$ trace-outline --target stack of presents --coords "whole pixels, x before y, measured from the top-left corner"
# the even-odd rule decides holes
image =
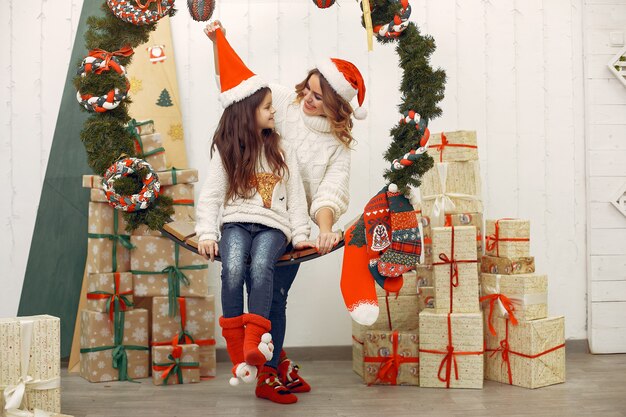
[[[83,179],[83,186],[90,188],[91,198],[89,205],[88,255],[79,316],[80,364],[80,375],[91,382],[147,378],[151,375],[156,385],[199,382],[201,377],[214,377],[216,366],[214,333],[215,317],[214,295],[209,294],[208,266],[203,258],[181,247],[161,234],[142,226],[130,234],[126,231],[122,213],[109,206],[101,186],[102,178],[87,174]],[[196,170],[167,168],[160,135],[154,131],[154,125],[151,121],[133,122],[128,127],[134,134],[138,157],[147,160],[157,172],[161,185],[161,194],[173,198],[175,211],[173,220],[194,221],[194,184],[198,178]]]
[[[435,161],[434,166],[422,178],[420,207],[416,207],[422,238],[422,259],[414,271],[404,274],[402,289],[392,294],[377,286],[380,315],[372,326],[363,326],[353,321],[353,369],[368,384],[411,385],[438,388],[482,388],[484,379],[530,388],[537,388],[565,381],[564,317],[547,317],[547,276],[535,273],[534,258],[530,256],[530,226],[527,220],[515,219],[483,220],[480,171],[475,131],[459,131],[432,135],[429,153]]]

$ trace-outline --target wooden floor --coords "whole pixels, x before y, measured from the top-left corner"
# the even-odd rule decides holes
[[[508,386],[485,380],[484,390],[453,390],[404,387],[364,386],[357,375],[352,372],[350,361],[301,361],[301,374],[307,377],[313,387],[312,393],[300,394],[298,403],[291,405],[279,405],[255,398],[253,387],[249,385],[234,387],[228,385],[229,364],[218,363],[218,378],[198,384],[161,387],[154,386],[149,379],[136,383],[90,383],[75,375],[69,375],[64,371],[62,379],[62,398],[63,412],[78,417],[121,417],[166,416],[170,417],[221,416],[295,416],[299,417],[320,416],[354,417],[454,416],[626,416],[626,355],[589,355],[579,343],[576,347],[568,345],[567,358],[567,383],[535,390]]]

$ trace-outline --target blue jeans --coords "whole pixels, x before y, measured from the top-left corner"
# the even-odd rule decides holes
[[[272,303],[273,283],[275,264],[285,250],[287,242],[286,237],[281,231],[263,225],[251,223],[226,223],[223,227],[219,248],[222,264],[222,291],[221,295],[223,315],[227,318],[237,317],[244,313],[243,298],[243,289],[245,278],[249,276],[247,284],[248,290],[248,312],[259,315],[265,318],[269,317]]]

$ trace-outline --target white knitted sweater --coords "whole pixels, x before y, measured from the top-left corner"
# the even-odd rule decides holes
[[[219,152],[214,152],[209,165],[208,175],[201,190],[196,210],[196,225],[195,229],[200,241],[210,239],[216,241],[220,239],[221,224],[235,222],[260,224],[281,230],[294,245],[308,239],[310,230],[306,199],[295,156],[287,143],[281,142],[286,164],[290,169],[288,174],[275,184],[271,193],[270,207],[265,206],[261,193],[257,192],[249,199],[238,197],[230,201],[225,201],[228,179]],[[259,173],[264,172],[271,173],[271,170],[262,168],[268,164],[261,160]],[[219,220],[220,208],[222,212],[221,223]]]
[[[277,111],[275,115],[276,128],[285,142],[289,143],[295,151],[309,209],[310,216],[314,220],[317,212],[324,207],[330,208],[334,214],[333,224],[347,211],[349,200],[350,150],[331,133],[330,123],[326,117],[316,116],[307,116],[302,110],[301,105],[295,102],[296,94],[293,90],[279,85],[270,85],[272,92],[273,105]]]

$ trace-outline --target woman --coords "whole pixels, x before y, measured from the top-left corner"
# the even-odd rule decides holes
[[[365,93],[365,88],[361,74],[355,66],[349,62],[337,59],[327,59],[320,62],[293,91],[281,86],[271,85],[275,115],[276,130],[295,150],[306,195],[310,216],[320,229],[316,244],[320,254],[327,254],[341,239],[340,233],[333,232],[332,227],[347,209],[349,201],[350,148],[354,140],[351,134],[352,124],[351,115],[359,119],[365,118],[365,110],[359,107],[355,112],[349,103],[356,95],[361,107]],[[310,386],[298,373],[298,367],[291,362],[282,349],[286,324],[286,305],[289,290],[298,272],[299,264],[274,269],[273,299],[270,314],[271,330],[274,347],[274,356],[263,368],[258,376],[256,394],[260,398],[282,403],[284,397],[311,390]],[[205,27],[205,33],[213,42],[215,30],[222,27],[220,22],[216,21]],[[216,59],[215,70],[219,77],[219,67]]]

